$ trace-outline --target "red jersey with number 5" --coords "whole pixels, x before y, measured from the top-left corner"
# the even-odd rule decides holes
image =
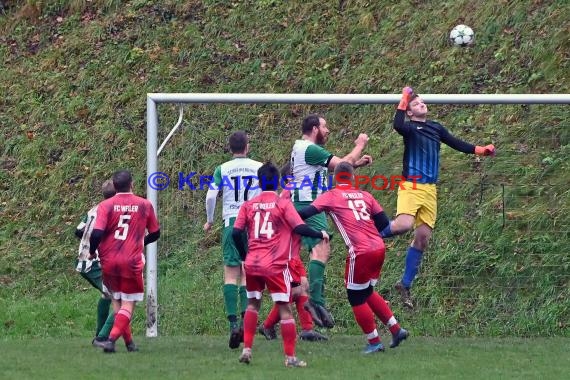
[[[291,237],[293,229],[303,222],[290,200],[280,198],[274,191],[264,191],[259,195],[243,204],[233,227],[248,230],[248,252],[245,262],[245,272],[251,275],[264,276],[280,275],[286,267],[291,255]]]
[[[384,243],[375,226],[374,221],[371,216],[379,213],[383,211],[380,205],[370,193],[349,187],[337,187],[320,195],[312,204],[320,212],[324,211],[329,213],[336,225],[350,253],[351,249],[354,254],[368,253],[372,251],[384,248]]]
[[[114,196],[98,204],[96,221],[94,229],[104,230],[104,235],[98,248],[101,264],[104,268],[106,262],[124,263],[134,271],[140,271],[144,267],[143,252],[145,235],[147,230],[150,234],[159,230],[159,225],[152,204],[148,200],[130,193],[118,193]]]

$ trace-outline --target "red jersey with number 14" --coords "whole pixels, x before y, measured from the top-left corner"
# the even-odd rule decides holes
[[[159,230],[159,225],[152,204],[148,200],[130,193],[117,193],[116,195],[98,204],[96,221],[94,229],[104,230],[104,235],[98,248],[101,265],[105,268],[105,263],[112,261],[117,264],[123,263],[129,266],[132,271],[139,271],[144,268],[143,253],[145,235],[147,230],[150,234]]]
[[[351,250],[355,254],[368,253],[375,250],[384,249],[384,243],[375,226],[374,221],[371,216],[379,213],[383,211],[380,205],[370,193],[349,187],[337,187],[321,195],[311,204],[320,212],[327,211],[335,223],[348,248],[350,254]]]
[[[249,275],[264,276],[280,275],[286,267],[291,255],[291,237],[293,229],[303,222],[290,200],[280,198],[274,191],[264,191],[259,195],[243,204],[233,227],[248,230],[248,252],[245,262],[245,270]]]

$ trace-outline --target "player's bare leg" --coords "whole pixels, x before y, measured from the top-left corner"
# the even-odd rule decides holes
[[[390,229],[393,235],[399,235],[407,232],[412,230],[415,222],[415,216],[407,214],[398,214],[395,219],[390,222]]]
[[[430,239],[432,234],[432,229],[426,224],[421,224],[416,228],[414,236],[414,240],[412,242],[412,246],[422,251],[426,250]]]

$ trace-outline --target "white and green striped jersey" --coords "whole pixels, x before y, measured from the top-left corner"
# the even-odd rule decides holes
[[[237,157],[216,167],[214,174],[214,183],[217,189],[222,191],[222,216],[225,222],[230,218],[236,217],[243,202],[252,198],[261,193],[258,181],[257,174],[258,169],[262,166],[262,163],[245,157]]]
[[[296,140],[291,155],[291,168],[294,179],[295,188],[292,193],[292,202],[313,202],[319,194],[321,194],[328,185],[328,165],[333,155],[321,146],[307,140]]]
[[[88,272],[91,268],[92,262],[89,258],[90,238],[94,227],[97,214],[97,206],[95,206],[89,210],[86,216],[83,217],[82,220],[76,228],[76,229],[84,231],[79,245],[77,258],[78,262],[76,269],[77,271],[81,271]],[[86,262],[85,267],[86,268],[82,269],[83,262]],[[98,261],[98,256],[97,258],[92,261]]]

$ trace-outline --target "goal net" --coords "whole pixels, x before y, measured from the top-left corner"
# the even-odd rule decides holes
[[[442,145],[437,223],[413,291],[420,312],[408,313],[401,308],[392,286],[402,275],[406,249],[413,235],[408,234],[387,241],[386,261],[377,290],[393,303],[394,312],[425,334],[505,332],[524,335],[535,333],[540,323],[547,323],[551,333],[569,321],[568,312],[555,306],[570,296],[568,246],[570,193],[560,174],[568,165],[570,146],[568,127],[570,95],[490,95],[424,94],[423,98],[430,109],[430,118],[440,121],[458,138],[480,145],[494,143],[498,151],[497,158],[483,158],[462,154]],[[159,315],[163,332],[169,334],[222,333],[211,326],[226,327],[222,293],[221,223],[206,235],[202,229],[205,219],[206,176],[212,175],[215,167],[231,158],[226,142],[233,131],[244,130],[250,135],[250,157],[259,161],[271,161],[279,166],[287,162],[295,139],[300,138],[300,122],[309,112],[325,115],[331,133],[326,148],[340,157],[349,152],[358,133],[368,133],[370,140],[365,152],[375,159],[371,166],[359,169],[359,174],[391,176],[402,174],[403,139],[391,129],[395,106],[400,95],[279,94],[147,94],[147,198],[155,205],[161,226],[161,239],[147,247],[146,278],[147,336],[157,336]],[[350,331],[354,324],[347,303],[343,283],[345,248],[338,236],[332,240],[332,252],[326,275],[326,297],[341,331]],[[381,190],[365,186],[376,198],[391,218],[395,216],[397,191]],[[184,325],[169,322],[195,315]],[[221,221],[221,211],[218,206],[215,221]],[[533,313],[522,318],[517,313]],[[543,311],[536,306],[549,304]]]

